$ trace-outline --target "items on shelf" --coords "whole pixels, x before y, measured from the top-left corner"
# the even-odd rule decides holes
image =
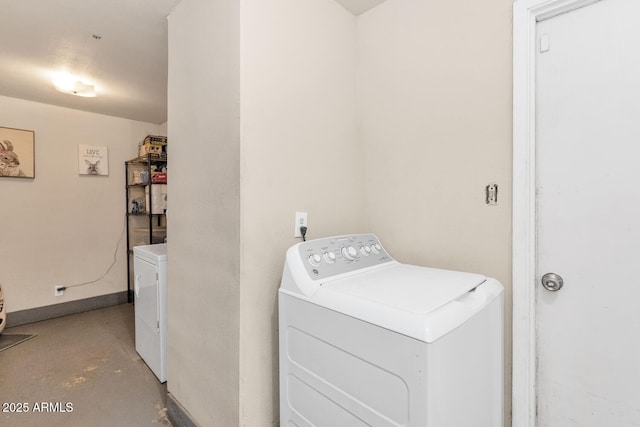
[[[137,198],[131,200],[129,212],[133,214],[142,214],[146,213],[146,202],[145,198]]]
[[[152,183],[155,184],[167,183],[167,173],[165,172],[152,172]]]
[[[132,302],[133,264],[133,246],[150,245],[166,242],[167,225],[166,221],[167,201],[167,156],[166,152],[167,138],[162,136],[153,136],[149,135],[139,145],[139,156],[125,162],[126,175],[127,221],[128,279],[128,300]]]
[[[160,136],[148,135],[143,141],[139,143],[139,149],[138,147],[139,156],[154,155],[166,155],[167,149],[167,136]]]
[[[167,206],[167,184],[153,184],[145,188],[145,196],[146,206],[150,207],[151,211],[149,212],[152,214],[166,214]]]
[[[141,169],[135,170],[135,169],[131,171],[131,175],[130,182],[133,185],[144,185],[148,184],[149,178],[149,174],[147,170],[139,170]]]

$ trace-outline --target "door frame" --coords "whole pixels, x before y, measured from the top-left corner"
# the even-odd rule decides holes
[[[513,183],[512,238],[512,285],[513,299],[512,338],[513,352],[512,375],[512,427],[536,427],[537,388],[536,371],[537,362],[536,347],[536,220],[536,134],[535,87],[536,71],[536,24],[541,21],[595,3],[601,0],[515,0],[513,7]]]

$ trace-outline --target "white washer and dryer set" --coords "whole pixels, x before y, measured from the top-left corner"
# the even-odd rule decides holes
[[[481,275],[422,267],[398,263],[387,253],[375,235],[361,234],[317,239],[296,244],[287,251],[281,286],[279,290],[280,425],[290,427],[410,426],[415,427],[503,427],[503,287],[498,281]]]

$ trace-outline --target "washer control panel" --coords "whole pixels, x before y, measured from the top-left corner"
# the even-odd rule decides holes
[[[300,243],[298,249],[300,258],[310,277],[315,280],[322,279],[391,261],[392,259],[383,248],[375,235],[371,234],[358,234],[318,239]]]

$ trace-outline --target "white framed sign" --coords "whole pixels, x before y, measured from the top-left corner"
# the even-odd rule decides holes
[[[108,168],[109,167],[108,160],[108,148],[104,146],[100,146],[78,145],[78,170],[80,175],[93,175],[108,176],[109,173]]]

